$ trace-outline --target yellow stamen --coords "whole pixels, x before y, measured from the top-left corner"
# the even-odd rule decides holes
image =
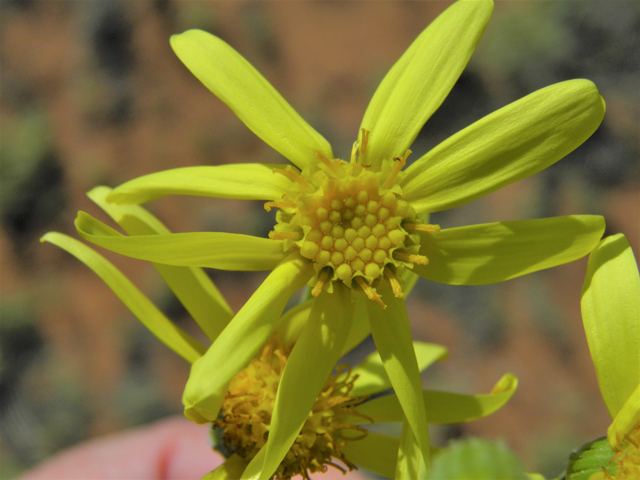
[[[274,231],[269,232],[268,237],[273,240],[294,240],[296,241],[302,239],[303,235],[298,232]]]
[[[420,265],[428,265],[428,260],[426,256],[420,255],[410,254],[406,252],[395,251],[394,254],[395,258],[402,261],[409,262]]]
[[[428,233],[437,233],[441,231],[441,229],[439,225],[426,224],[422,223],[407,223],[403,224],[403,228],[408,231],[420,231]]]
[[[356,282],[360,285],[364,292],[370,300],[374,300],[384,309],[386,309],[386,306],[377,292],[376,289],[367,284],[365,280],[360,276],[355,277]]]
[[[328,278],[329,274],[329,269],[324,269],[320,275],[316,284],[311,292],[314,297],[318,297],[322,291],[323,288]]]
[[[273,170],[274,173],[279,173],[286,176],[295,182],[299,184],[304,188],[310,193],[313,193],[316,189],[303,178],[298,172],[294,171],[292,167],[288,165],[283,169],[275,168]]]
[[[272,208],[277,208],[281,209],[288,208],[295,208],[296,204],[292,202],[282,201],[284,202],[267,202],[264,204],[264,208],[267,212],[271,211]]]
[[[401,286],[398,280],[393,273],[390,268],[385,268],[384,272],[392,288],[393,293],[396,298],[403,298],[404,296],[402,291]]]
[[[357,160],[357,154],[360,147],[360,145],[359,141],[355,141],[352,146],[352,148],[350,158],[350,164],[355,164]]]
[[[364,128],[361,128],[362,138],[361,140],[360,153],[362,155],[365,153],[368,141],[369,134],[370,132]]]
[[[316,158],[329,168],[330,172],[337,178],[342,178],[346,173],[319,151],[316,151],[315,154]]]
[[[388,188],[392,185],[396,178],[399,172],[403,169],[406,164],[407,158],[412,152],[408,149],[402,157],[395,157],[394,159],[395,163],[391,172],[382,186],[384,188]]]

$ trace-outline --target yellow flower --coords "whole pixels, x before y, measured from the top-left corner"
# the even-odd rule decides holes
[[[419,36],[383,79],[364,115],[359,133],[347,160],[336,159],[328,142],[298,115],[278,93],[244,58],[219,38],[195,29],[172,37],[171,45],[184,64],[258,136],[294,165],[245,164],[175,169],[135,179],[115,189],[106,199],[115,204],[140,203],[172,193],[267,201],[264,208],[278,207],[277,224],[268,238],[212,232],[124,236],[81,211],[75,224],[85,240],[125,255],[167,265],[207,267],[232,270],[274,270],[201,358],[194,363],[184,395],[185,416],[201,424],[216,419],[229,383],[271,337],[290,294],[309,282],[315,296],[304,331],[291,354],[291,364],[305,365],[291,380],[300,388],[299,407],[291,410],[291,428],[278,439],[284,456],[346,343],[371,332],[403,409],[414,440],[429,464],[429,439],[426,414],[420,398],[421,386],[403,297],[416,276],[451,284],[483,284],[502,281],[580,258],[590,252],[605,230],[601,216],[573,216],[480,225],[442,230],[423,221],[429,213],[461,205],[546,168],[579,146],[599,125],[606,109],[596,87],[588,80],[573,80],[546,87],[478,121],[423,155],[404,170],[411,144],[426,121],[444,100],[468,61],[490,17],[493,5],[490,0],[454,3]]]
[[[601,466],[602,470],[589,478],[630,480],[640,478],[640,278],[635,258],[628,242],[624,235],[619,234],[603,239],[590,256],[581,301],[583,321],[602,396],[613,420],[608,430],[607,438],[610,447],[615,453],[609,462]]]
[[[308,373],[305,363],[291,361],[293,344],[302,343],[311,303],[307,302],[290,310],[279,320],[276,332],[278,340],[267,344],[230,383],[223,399],[221,415],[211,422],[223,431],[223,440],[237,453],[215,471],[215,478],[248,478],[256,464],[251,464],[251,459],[266,460],[258,473],[269,479],[274,473],[285,479],[294,474],[326,470],[336,458],[349,468],[358,465],[386,476],[410,480],[416,477],[422,463],[420,452],[413,447],[410,429],[403,429],[402,439],[363,430],[361,425],[374,422],[407,422],[398,395],[392,394],[369,400],[369,396],[389,389],[393,386],[376,351],[351,370],[338,367],[338,373],[326,377],[310,408],[305,411],[303,425],[298,425],[295,415],[289,415],[305,397],[305,393],[295,381],[296,376]],[[150,331],[171,349],[190,363],[198,362],[206,348],[174,324],[115,267],[102,256],[77,240],[57,232],[50,232],[41,239],[56,245],[74,255],[99,275]],[[198,268],[155,264],[156,268],[211,341],[216,340],[232,316],[230,309],[209,278]],[[515,392],[517,379],[508,373],[500,379],[488,395],[465,395],[435,391],[421,391],[421,401],[431,424],[461,423],[484,417],[499,409]],[[111,190],[105,187],[99,187],[89,192],[89,197],[102,207],[124,230],[133,235],[169,233],[158,219],[139,206],[119,206],[106,203],[105,198]],[[437,345],[414,341],[412,348],[420,371],[447,355],[446,348]],[[346,353],[360,342],[361,334],[350,336],[343,349]],[[291,443],[281,442],[283,433],[294,435]]]

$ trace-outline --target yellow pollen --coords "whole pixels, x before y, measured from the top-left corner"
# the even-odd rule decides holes
[[[374,300],[384,309],[386,309],[386,305],[383,303],[381,298],[377,292],[376,289],[367,284],[365,280],[359,276],[355,278],[356,282],[360,285],[364,292],[370,300]]]
[[[420,255],[411,254],[404,252],[397,251],[394,253],[396,258],[403,261],[412,263],[420,265],[428,265],[428,260],[426,256]]]
[[[384,272],[392,288],[393,293],[396,298],[403,298],[404,296],[402,291],[401,286],[398,280],[394,275],[392,271],[388,267]]]
[[[330,466],[346,472],[345,468],[337,464],[335,459],[351,471],[356,468],[344,455],[341,450],[348,442],[362,440],[368,433],[363,428],[348,423],[348,418],[354,416],[361,417],[373,423],[372,419],[357,412],[356,407],[369,398],[350,396],[358,376],[353,376],[349,367],[344,365],[336,367],[336,373],[327,379],[293,445],[272,476],[276,480],[288,480],[299,475],[308,480],[311,473],[327,471]],[[221,415],[212,423],[214,438],[221,438],[229,453],[235,453],[247,462],[251,461],[268,440],[275,400],[280,380],[291,352],[275,334],[272,339],[250,363],[246,368],[233,378],[221,408]]]
[[[441,231],[440,225],[436,225],[417,223],[406,223],[402,225],[406,230],[411,232],[416,231],[420,231],[428,233],[437,233]]]
[[[631,431],[621,437],[617,434],[617,445],[612,448],[615,454],[608,464],[612,464],[608,472],[603,466],[603,470],[608,479],[615,480],[630,480],[640,478],[640,422]],[[611,476],[610,473],[615,472],[615,476]]]
[[[288,165],[283,169],[274,168],[273,171],[274,173],[278,173],[286,176],[295,182],[299,183],[304,189],[311,193],[315,191],[315,188],[308,182],[298,173],[293,170],[291,166]]]
[[[292,202],[282,201],[284,202],[267,202],[264,204],[264,208],[267,212],[271,211],[272,208],[277,208],[281,209],[288,208],[295,208],[296,204]]]

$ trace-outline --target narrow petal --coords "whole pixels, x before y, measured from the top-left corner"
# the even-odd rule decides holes
[[[447,284],[479,285],[500,282],[526,274],[570,262],[587,255],[599,241],[605,229],[604,217],[587,215],[577,215],[533,220],[491,223],[443,230],[437,233],[420,233],[421,241],[420,253],[428,258],[428,266],[418,265],[412,271],[425,278]]]
[[[511,183],[534,174],[558,161],[582,144],[599,126],[604,116],[605,106],[595,85],[587,80],[581,79],[563,82],[541,89],[487,116],[444,141],[409,167],[401,184],[404,198],[409,201],[418,213],[439,211],[461,205],[483,196]]]
[[[398,458],[396,466],[395,480],[414,480],[420,478],[420,469],[424,470],[424,465],[417,440],[405,416],[402,423],[402,430],[398,452]]]
[[[358,379],[351,393],[355,396],[361,396],[368,395],[383,391],[391,388],[391,383],[384,368],[380,354],[376,351],[371,354],[359,365],[352,369],[353,375],[358,375]],[[423,371],[436,361],[444,359],[449,354],[445,347],[435,344],[414,341],[413,346],[416,355],[419,371]]]
[[[319,150],[326,158],[334,158],[329,143],[308,124],[282,97],[260,73],[237,52],[222,40],[206,32],[199,30],[189,30],[181,34],[171,36],[171,45],[177,56],[198,79],[233,111],[255,134],[301,169],[315,161],[315,152]]]
[[[155,267],[179,300],[211,341],[215,339],[232,318],[233,312],[217,288],[201,268],[193,267],[179,267],[153,263]],[[167,234],[171,233],[158,219],[145,209],[136,205],[127,205],[121,206],[108,203],[104,200],[112,190],[107,187],[96,187],[86,194],[107,213],[130,235]]]
[[[168,265],[206,267],[234,271],[256,271],[273,269],[284,257],[282,241],[259,238],[247,235],[213,232],[205,232],[125,236],[80,210],[75,223],[78,233],[87,241],[117,253],[134,258]]]
[[[306,260],[295,253],[289,256],[274,269],[207,351],[203,357],[192,365],[190,374],[183,396],[186,417],[198,423],[206,423],[216,419],[229,381],[248,364],[265,342],[269,340],[275,329],[278,320],[290,296],[307,282],[313,273]]]
[[[276,332],[286,347],[291,348],[298,339],[308,320],[314,300],[308,300],[296,306],[287,311],[282,317],[276,328]]]
[[[431,23],[417,38],[387,74],[376,91],[365,113],[361,127],[370,131],[367,150],[361,161],[365,164],[371,164],[375,170],[382,160],[404,155],[427,120],[443,102],[465,67],[490,18],[493,7],[492,0],[481,0],[470,2],[456,2]]]
[[[50,232],[42,237],[41,242],[49,242],[61,248],[76,257],[97,274],[144,325],[162,342],[172,350],[190,363],[194,362],[204,354],[206,348],[174,324],[112,264],[96,252],[80,242],[68,236],[55,232]]]
[[[433,424],[450,424],[467,422],[487,416],[499,409],[508,401],[515,392],[518,382],[516,377],[510,374],[506,374],[498,381],[489,394],[481,395],[467,395],[436,391],[422,391],[423,402],[426,409],[428,421]],[[358,406],[358,413],[371,417],[377,422],[389,422],[402,421],[403,413],[397,395],[389,395],[374,399]],[[368,422],[361,418],[357,423],[361,424]]]
[[[635,429],[640,429],[640,384],[638,384],[635,389],[628,398],[614,419],[608,430],[608,441],[611,446],[618,446],[623,439]]]
[[[273,168],[282,168],[282,165],[270,164],[228,164],[230,165],[189,167],[167,170],[138,177],[119,186],[108,195],[107,201],[116,204],[139,204],[168,195],[193,195],[223,198],[254,200],[270,200],[281,199],[292,183],[288,178],[282,175],[274,174]]]
[[[400,441],[398,438],[373,432],[369,432],[366,437],[360,440],[349,442],[341,449],[347,459],[358,466],[372,471],[389,479],[394,478],[398,452]]]
[[[369,321],[373,337],[388,376],[400,402],[405,415],[420,447],[427,470],[430,464],[429,447],[429,436],[425,406],[422,400],[422,389],[419,369],[411,338],[411,334],[404,300],[396,299],[388,288],[381,297],[387,308],[383,310],[373,302],[369,302]]]
[[[632,249],[624,235],[619,234],[603,239],[590,255],[585,281],[583,287],[581,304],[583,321],[587,339],[603,398],[612,418],[616,417],[622,406],[640,383],[640,277]]]
[[[308,321],[292,351],[283,372],[276,396],[268,440],[263,448],[266,449],[264,461],[251,461],[242,478],[265,480],[270,479],[298,436],[324,384],[327,380],[341,354],[353,316],[353,305],[351,299],[351,292],[347,287],[336,285],[333,293],[322,292],[314,302]]]
[[[368,314],[367,299],[359,295],[353,295],[354,307],[354,316],[350,330],[342,353],[346,354],[361,343],[370,333]]]

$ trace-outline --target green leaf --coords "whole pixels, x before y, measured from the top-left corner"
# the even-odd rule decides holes
[[[640,322],[640,277],[632,249],[624,235],[619,234],[603,239],[590,255],[586,276],[582,291],[581,307],[584,326],[602,395],[612,418],[616,417],[622,406],[640,383]]]
[[[501,408],[512,396],[515,392],[518,382],[516,377],[510,374],[506,374],[498,381],[489,394],[481,395],[467,395],[436,391],[430,391],[426,390],[422,392],[423,401],[429,423],[436,424],[450,424],[466,422],[485,417]],[[371,418],[376,422],[391,422],[402,421],[403,417],[402,408],[397,395],[393,394],[374,399],[362,404],[357,407],[358,413]],[[350,417],[350,421],[359,424],[368,423],[366,419]]]
[[[353,316],[353,305],[351,301],[351,291],[345,286],[335,285],[333,293],[322,292],[314,301],[308,320],[287,361],[277,391],[268,439],[263,449],[267,449],[264,458],[252,461],[247,468],[242,478],[248,480],[266,480],[271,478],[297,438],[322,388],[340,357]]]
[[[367,150],[360,163],[372,165],[374,170],[378,169],[382,160],[404,155],[427,120],[443,102],[465,67],[490,18],[494,3],[489,0],[471,2],[456,2],[432,22],[417,38],[385,76],[375,93],[365,113],[360,127],[370,131]]]
[[[594,474],[602,474],[605,467],[611,473],[616,474],[609,467],[616,467],[610,462],[614,455],[606,437],[595,440],[584,445],[577,451],[571,454],[569,458],[569,464],[566,471],[566,475],[562,479],[571,480],[590,480]]]
[[[225,299],[202,269],[195,267],[178,267],[155,263],[153,264],[165,281],[210,340],[214,340],[229,322],[233,314]],[[129,205],[121,206],[108,203],[104,200],[112,190],[107,187],[96,187],[86,194],[104,210],[130,235],[167,234],[171,233],[159,220],[146,210],[136,205]]]
[[[403,190],[403,196],[418,212],[435,212],[461,205],[483,196],[511,183],[534,174],[558,161],[582,144],[599,126],[604,116],[605,106],[595,85],[588,80],[580,79],[559,83],[539,90],[489,115],[454,135],[431,150],[407,169],[406,174],[400,184]]]
[[[181,34],[172,36],[170,42],[175,53],[193,74],[237,115],[243,123],[259,137],[301,169],[317,161],[314,153],[318,151],[328,158],[334,158],[329,143],[308,124],[282,97],[258,71],[237,52],[222,40],[206,32],[199,30],[189,30]]]
[[[386,478],[394,478],[400,441],[398,438],[372,432],[368,432],[366,436],[360,440],[349,442],[341,449],[346,458],[357,466],[370,470]]]
[[[97,274],[144,325],[162,342],[191,364],[202,356],[206,349],[201,344],[175,325],[155,307],[153,303],[143,294],[112,264],[99,254],[80,242],[68,236],[55,232],[49,232],[41,238],[41,242],[49,242],[61,248],[77,258]]]
[[[371,354],[360,364],[352,369],[353,376],[358,375],[358,378],[350,395],[357,396],[362,396],[377,393],[391,388],[391,383],[384,368],[382,360],[377,350]],[[439,345],[414,341],[413,344],[418,364],[419,371],[423,371],[436,361],[445,359],[448,353],[446,348]]]
[[[413,271],[423,277],[435,281],[448,284],[478,285],[499,282],[540,270],[571,262],[588,254],[600,240],[605,228],[604,220],[601,216],[577,215],[533,220],[492,223],[443,230],[437,233],[420,233],[421,240],[420,253],[428,258],[428,266],[418,265],[414,267]]]
[[[215,232],[204,232],[146,235],[125,236],[82,211],[79,211],[75,224],[80,235],[86,240],[114,252],[130,257],[168,265],[206,267],[226,270],[249,271],[272,270],[284,257],[282,241],[266,239],[246,235]]]
[[[297,252],[290,255],[274,269],[222,332],[200,360],[193,363],[183,396],[183,403],[185,407],[185,416],[196,423],[207,423],[216,419],[228,385],[232,378],[248,365],[258,351],[270,338],[274,331],[289,297],[306,283],[313,274],[313,269]]]
[[[460,441],[453,442],[434,457],[433,467],[426,478],[436,480],[526,480],[525,470],[521,463],[512,451],[503,442],[494,442],[482,439],[471,438]]]
[[[194,195],[224,198],[254,200],[270,200],[281,199],[283,194],[287,192],[292,183],[286,176],[273,173],[273,169],[284,167],[277,164],[231,164],[216,166],[201,166],[178,168],[145,175],[129,181],[115,188],[107,197],[107,201],[116,204],[139,204],[168,195]]]
[[[426,468],[429,469],[429,434],[425,406],[422,397],[422,389],[418,365],[412,342],[410,329],[404,300],[395,298],[389,289],[383,292],[382,299],[386,306],[384,311],[374,302],[369,302],[369,321],[373,337],[384,366],[393,387],[422,452]]]

